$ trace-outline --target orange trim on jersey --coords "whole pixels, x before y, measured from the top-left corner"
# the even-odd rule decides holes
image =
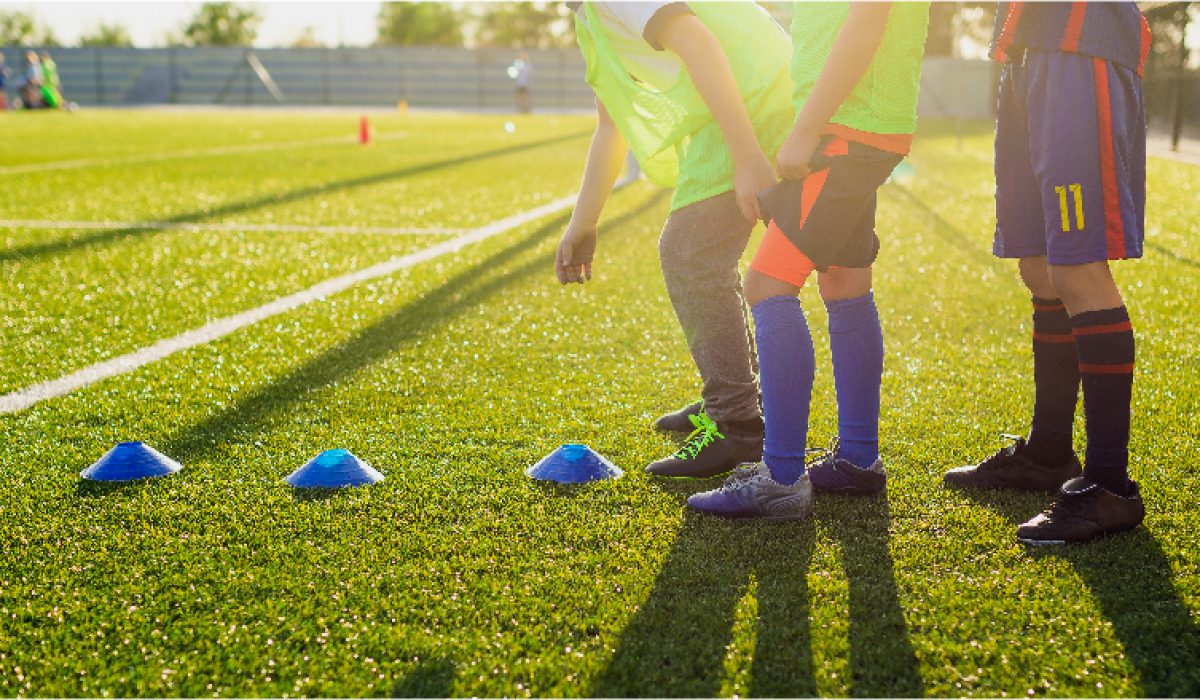
[[[1113,131],[1107,62],[1099,58],[1093,58],[1093,65],[1096,90],[1096,102],[1100,143],[1100,161],[1107,256],[1113,260],[1126,258],[1125,237],[1116,171],[1116,160],[1113,141]]]
[[[1019,23],[1023,2],[1012,2],[1009,7],[1001,33],[997,39],[993,55],[996,60],[1002,62],[1007,60],[1007,51],[1014,41],[1016,28]]]
[[[1091,364],[1079,363],[1079,370],[1081,373],[1096,374],[1132,374],[1135,367],[1134,363],[1114,365]]]
[[[1142,76],[1147,58],[1151,48],[1153,36],[1149,24],[1144,15],[1140,17],[1141,21],[1141,42],[1140,57],[1137,71],[1138,77]]]
[[[1045,312],[1056,311],[1065,309],[1065,305],[1062,303],[1047,305],[1041,304],[1034,302],[1033,306],[1036,311],[1043,311]]]
[[[1073,343],[1075,339],[1073,334],[1044,334],[1035,331],[1032,338],[1036,341],[1051,343]]]
[[[913,138],[913,134],[891,134],[863,131],[839,124],[830,123],[824,128],[823,133],[840,137],[845,140],[855,142],[888,152],[904,156],[909,155]]]
[[[1061,45],[1062,50],[1068,52],[1078,52],[1087,6],[1087,2],[1073,2]]]
[[[1084,336],[1123,332],[1132,330],[1131,321],[1124,321],[1117,323],[1076,328],[1073,330],[1074,336]]]

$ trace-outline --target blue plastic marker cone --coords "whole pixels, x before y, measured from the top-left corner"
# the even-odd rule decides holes
[[[598,480],[618,478],[623,475],[623,471],[587,446],[580,444],[565,444],[526,470],[526,474],[535,479],[552,481],[560,483],[580,483]]]
[[[384,476],[348,451],[343,449],[331,449],[323,452],[288,476],[285,481],[293,487],[302,488],[337,488],[372,484],[384,479]]]
[[[182,465],[141,442],[121,442],[80,474],[83,479],[112,482],[117,481],[126,481],[172,474],[181,470]]]

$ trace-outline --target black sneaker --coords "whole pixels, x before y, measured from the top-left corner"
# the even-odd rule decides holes
[[[1138,485],[1133,481],[1131,494],[1127,497],[1119,496],[1082,476],[1064,483],[1057,498],[1048,509],[1017,528],[1017,540],[1029,545],[1043,545],[1087,542],[1107,535],[1135,528],[1143,522],[1145,512]]]
[[[696,429],[697,425],[692,419],[703,411],[703,399],[672,413],[665,414],[656,420],[654,424],[655,429],[666,432],[689,433]]]
[[[761,431],[731,431],[721,432],[716,424],[705,413],[699,413],[693,418],[696,427],[676,453],[671,456],[652,463],[645,468],[647,473],[658,476],[704,478],[723,474],[744,463],[760,461],[762,455],[763,435]]]
[[[1069,461],[1055,466],[1046,466],[1023,457],[1020,453],[1026,442],[1022,437],[1005,435],[1014,442],[978,464],[959,467],[945,473],[943,481],[946,486],[954,488],[969,487],[989,489],[1007,489],[1029,491],[1056,492],[1066,481],[1081,475],[1082,468],[1077,456],[1073,454]]]
[[[838,440],[836,438],[829,450],[823,450],[824,454],[809,464],[807,470],[813,489],[818,492],[865,496],[881,493],[886,489],[886,472],[882,459],[878,458],[867,468],[860,467],[840,457]]]

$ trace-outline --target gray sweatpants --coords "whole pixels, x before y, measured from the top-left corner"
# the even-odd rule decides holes
[[[717,422],[749,420],[760,416],[759,395],[751,336],[738,266],[753,227],[741,215],[732,191],[678,209],[667,218],[659,243],[660,260],[667,290],[703,383],[702,395],[706,413]]]

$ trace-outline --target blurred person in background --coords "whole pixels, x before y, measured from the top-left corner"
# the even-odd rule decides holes
[[[7,111],[8,107],[7,92],[7,78],[10,72],[5,63],[4,55],[0,52],[0,111]]]

